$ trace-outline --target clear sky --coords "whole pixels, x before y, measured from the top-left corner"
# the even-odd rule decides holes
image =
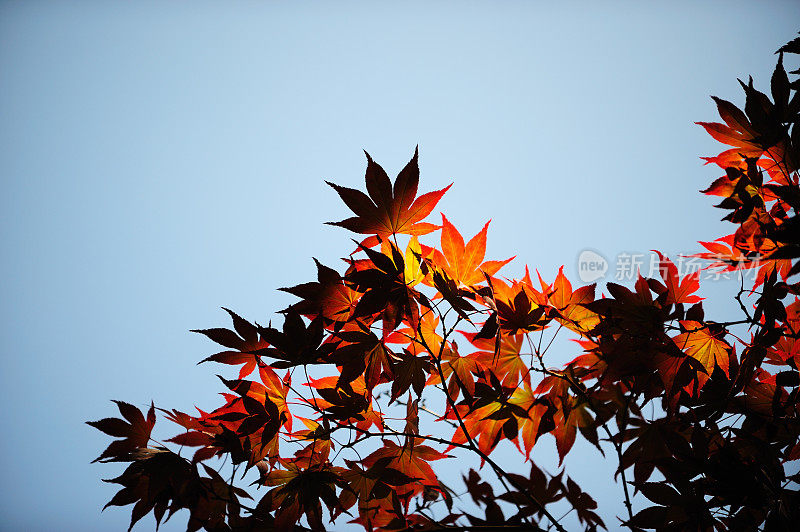
[[[800,29],[799,2],[528,2],[280,3],[258,2],[4,2],[0,3],[0,174],[3,186],[1,210],[2,394],[0,453],[0,530],[125,530],[131,508],[99,510],[116,489],[99,481],[119,473],[113,465],[89,464],[109,440],[82,422],[115,414],[111,399],[183,409],[216,407],[220,367],[196,366],[214,347],[188,329],[227,325],[222,305],[263,324],[293,299],[274,289],[313,280],[313,255],[330,265],[351,249],[350,233],[322,223],[347,217],[349,212],[323,180],[360,188],[365,167],[364,148],[394,176],[420,145],[421,191],[456,183],[438,206],[469,237],[491,217],[488,258],[518,257],[506,273],[520,276],[526,263],[551,279],[561,264],[574,281],[579,252],[591,248],[611,260],[619,254],[661,249],[671,255],[698,252],[696,242],[728,234],[712,199],[697,193],[721,173],[698,160],[722,149],[692,122],[717,118],[710,94],[742,103],[737,79],[753,74],[757,86],[767,88],[777,49]],[[600,478],[589,490],[602,502],[619,505],[619,496]],[[590,474],[598,457],[589,448],[574,461]],[[730,285],[706,282],[702,295],[731,294]],[[721,314],[732,300],[706,305]],[[136,529],[152,529],[149,516]]]

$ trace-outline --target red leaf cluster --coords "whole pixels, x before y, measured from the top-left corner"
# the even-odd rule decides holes
[[[334,224],[366,237],[346,258],[343,272],[317,263],[317,280],[282,289],[300,300],[282,311],[282,326],[255,324],[227,310],[234,327],[196,330],[225,349],[202,360],[240,367],[237,379],[223,379],[222,405],[209,412],[162,411],[184,430],[165,442],[194,450],[190,459],[150,439],[156,415],[117,401],[122,416],[88,423],[116,439],[96,460],[129,462],[126,472],[112,481],[122,487],[108,505],[133,505],[131,526],[151,511],[158,524],[182,508],[190,509],[189,530],[321,530],[347,515],[368,530],[564,529],[564,508],[586,531],[606,527],[595,501],[566,471],[578,434],[617,465],[615,480],[626,511],[618,520],[630,530],[789,530],[800,517],[800,474],[786,464],[800,459],[800,284],[790,281],[800,270],[800,184],[800,85],[784,72],[783,55],[800,53],[800,40],[783,46],[771,83],[771,97],[744,83],[745,110],[715,98],[723,123],[700,123],[712,137],[732,147],[707,160],[726,171],[705,192],[719,197],[735,232],[710,242],[694,257],[727,272],[758,268],[759,275],[732,298],[742,317],[724,322],[706,318],[700,291],[701,271],[682,276],[674,262],[659,252],[660,278],[639,277],[631,287],[608,282],[602,294],[595,285],[573,287],[561,268],[553,280],[505,277],[498,272],[513,259],[485,260],[488,223],[468,241],[443,213],[440,226],[426,220],[449,187],[418,196],[418,151],[393,182],[367,154],[366,192],[329,183],[355,215]],[[254,484],[267,490],[256,503],[241,502],[251,496],[213,468],[215,456],[259,475]],[[436,472],[438,461],[466,455],[479,457],[482,468],[462,476],[466,491],[449,487]],[[561,463],[556,473],[547,473],[535,462],[538,441],[552,437]],[[471,506],[453,505],[459,491],[472,498]],[[505,466],[510,453],[527,466],[511,469]]]

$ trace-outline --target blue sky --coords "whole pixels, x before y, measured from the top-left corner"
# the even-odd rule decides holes
[[[672,254],[698,252],[697,242],[729,233],[711,199],[696,192],[720,174],[697,159],[721,150],[693,121],[716,119],[711,94],[738,102],[744,100],[735,78],[753,75],[757,86],[767,88],[778,48],[796,33],[800,6],[791,2],[725,2],[694,3],[552,2],[302,3],[0,2],[0,173],[3,183],[0,235],[2,242],[2,409],[0,530],[125,530],[130,509],[99,510],[115,490],[98,479],[116,476],[115,466],[89,465],[108,441],[82,422],[114,414],[109,398],[182,409],[216,406],[220,368],[195,365],[214,348],[189,329],[226,325],[222,305],[262,324],[293,299],[274,289],[310,280],[315,274],[312,255],[329,265],[351,250],[350,233],[322,223],[347,217],[348,211],[323,180],[356,187],[363,184],[364,148],[393,176],[420,145],[421,191],[455,184],[438,206],[467,237],[491,218],[488,258],[518,257],[506,273],[520,276],[526,263],[551,279],[561,264],[574,281],[577,255],[588,247],[608,257],[657,249]],[[724,297],[706,307],[723,315],[732,305],[730,284],[705,283],[703,295]],[[584,471],[598,460],[588,449],[575,460]],[[136,529],[153,528],[148,517]]]

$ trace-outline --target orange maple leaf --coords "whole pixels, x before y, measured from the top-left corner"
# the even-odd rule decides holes
[[[706,382],[716,366],[719,366],[728,376],[729,372],[729,358],[730,346],[723,338],[725,332],[715,332],[707,325],[700,322],[689,320],[684,320],[679,322],[686,331],[673,338],[675,344],[688,355],[699,361],[706,370],[707,374],[698,373],[698,380],[701,387]]]
[[[475,378],[472,374],[478,372],[481,368],[473,355],[461,356],[458,351],[457,344],[453,343],[448,343],[443,350],[440,360],[441,364],[442,373],[447,382],[447,393],[452,397],[457,397],[460,386],[464,386],[469,394],[474,394],[475,384]],[[440,383],[441,379],[439,373],[434,370],[430,375],[425,385],[435,385]]]
[[[538,438],[540,429],[540,424],[544,416],[548,410],[548,405],[538,400],[538,396],[533,391],[529,383],[525,382],[522,387],[517,387],[509,401],[510,404],[518,406],[526,411],[527,415],[525,418],[517,417],[520,438],[524,446],[526,454],[528,458]]]
[[[463,237],[442,213],[441,251],[434,249],[434,259],[439,266],[443,268],[451,279],[466,286],[472,286],[485,281],[484,273],[492,277],[501,268],[513,259],[513,257],[503,261],[490,261],[482,262],[485,255],[488,226],[490,222],[486,222],[483,228],[465,245]]]
[[[479,450],[486,455],[490,454],[504,436],[503,428],[509,419],[492,416],[504,406],[496,401],[470,412],[468,405],[456,405],[456,409],[462,419],[471,439],[475,441]],[[459,445],[465,444],[468,440],[467,436],[459,425],[451,438],[452,444],[448,447],[447,451]],[[446,417],[453,420],[457,417],[454,412],[449,412]],[[517,440],[513,438],[512,443],[519,448]]]
[[[490,369],[505,386],[516,386],[522,381],[530,383],[530,371],[528,363],[522,358],[521,353],[525,334],[501,334],[499,349],[496,345],[496,338],[477,338],[477,333],[458,331],[468,339],[473,346],[480,350],[468,356],[476,361],[480,367]]]
[[[540,279],[543,294],[548,294],[548,302],[558,310],[557,321],[574,332],[584,335],[600,322],[599,315],[583,306],[595,300],[595,284],[583,286],[573,291],[572,285],[563,273],[563,266],[561,266],[554,282],[549,286]]]

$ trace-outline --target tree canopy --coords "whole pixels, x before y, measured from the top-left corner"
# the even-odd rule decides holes
[[[659,252],[659,274],[649,279],[639,274],[632,287],[609,282],[603,291],[593,284],[576,286],[561,271],[551,280],[526,269],[523,278],[508,278],[501,273],[512,258],[485,258],[489,223],[468,240],[446,217],[432,214],[449,187],[421,193],[418,151],[393,180],[367,153],[365,191],[329,183],[354,216],[331,223],[357,235],[340,269],[316,262],[318,279],[282,289],[298,299],[282,311],[283,324],[260,324],[226,309],[231,326],[195,330],[220,347],[202,361],[238,367],[236,378],[220,377],[223,403],[213,411],[194,414],[152,406],[146,411],[117,400],[120,416],[87,423],[115,438],[95,461],[128,463],[124,471],[111,481],[121,488],[106,506],[133,505],[130,527],[151,512],[158,524],[183,508],[190,511],[187,530],[324,530],[331,523],[356,522],[368,530],[563,530],[563,504],[587,531],[623,526],[633,530],[788,530],[800,517],[800,479],[795,460],[800,459],[800,282],[800,183],[800,81],[788,78],[783,55],[800,54],[800,37],[781,47],[768,92],[758,90],[751,79],[743,83],[744,107],[714,97],[722,122],[697,122],[727,149],[705,161],[725,173],[702,192],[717,197],[733,232],[709,242],[695,256],[708,269],[729,272],[755,271],[753,286],[743,284],[731,300],[741,318],[722,322],[706,316],[700,296],[700,270],[683,274],[672,260]],[[626,508],[614,523],[564,467],[552,474],[530,459],[538,440],[552,434],[561,461],[572,451],[578,433],[618,467],[608,484],[618,490]],[[453,479],[436,474],[437,463],[465,455],[478,456],[481,466]],[[158,413],[179,427],[177,435],[161,443],[151,437]],[[566,364],[553,365],[554,340],[569,337],[576,355]],[[519,466],[509,470],[494,452],[504,439],[518,450]],[[257,490],[241,486],[250,472]]]

